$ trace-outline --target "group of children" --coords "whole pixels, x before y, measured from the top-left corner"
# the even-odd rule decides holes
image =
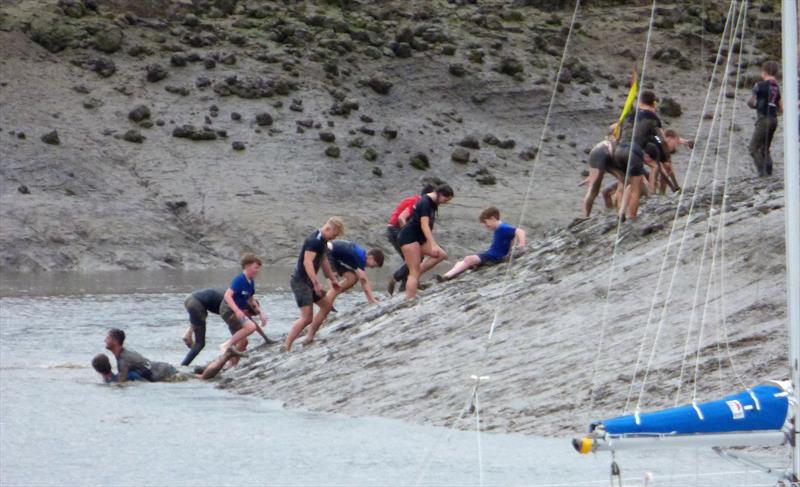
[[[590,218],[594,200],[599,195],[604,173],[610,173],[618,180],[602,192],[607,209],[617,207],[621,220],[636,219],[641,196],[648,194],[664,194],[668,185],[674,193],[681,190],[670,158],[681,144],[693,148],[693,142],[680,137],[676,131],[664,128],[657,112],[657,97],[652,91],[643,91],[639,97],[638,106],[619,123],[612,124],[609,128],[610,135],[604,140],[595,145],[588,156],[589,174],[582,184],[588,185],[582,204],[582,214],[578,221]],[[771,176],[773,163],[770,153],[770,146],[777,127],[777,117],[782,111],[780,91],[777,81],[779,66],[775,61],[766,61],[761,68],[761,80],[754,87],[747,105],[757,111],[757,119],[749,148],[758,176]]]
[[[369,304],[377,302],[365,269],[382,267],[385,259],[384,253],[378,248],[367,249],[353,242],[337,239],[345,233],[345,225],[339,217],[332,217],[320,228],[312,232],[303,242],[295,268],[290,279],[290,286],[299,310],[299,317],[292,325],[281,347],[282,351],[290,351],[295,340],[307,329],[303,345],[311,345],[316,333],[334,307],[334,302],[339,295],[360,283]],[[268,321],[255,296],[255,280],[263,264],[257,256],[247,253],[240,261],[242,272],[234,278],[227,289],[206,289],[193,292],[185,299],[184,306],[189,316],[190,326],[182,337],[189,350],[180,365],[188,366],[205,346],[206,322],[209,313],[218,314],[227,325],[231,336],[220,347],[221,355],[208,365],[194,369],[194,375],[203,379],[213,378],[229,362],[234,365],[245,355],[249,336],[257,331],[267,343],[275,343],[264,333]],[[439,206],[451,201],[455,194],[449,185],[443,184],[438,186],[426,185],[420,194],[407,197],[399,203],[390,217],[387,233],[388,240],[404,260],[404,264],[391,275],[388,292],[392,295],[397,284],[404,288],[406,300],[415,300],[422,275],[447,258],[447,254],[434,238],[433,229]],[[106,348],[116,357],[118,373],[113,374],[108,357],[102,353],[92,360],[93,367],[108,382],[124,382],[130,380],[163,381],[185,376],[169,364],[151,361],[123,346],[125,335],[122,330],[111,329],[106,338]],[[494,233],[491,246],[486,252],[465,257],[444,274],[436,277],[439,282],[447,281],[474,267],[497,264],[508,258],[515,245],[522,249],[525,244],[525,232],[502,221],[498,208],[489,207],[480,214],[478,222]],[[324,288],[318,276],[320,269],[328,282],[328,290]]]

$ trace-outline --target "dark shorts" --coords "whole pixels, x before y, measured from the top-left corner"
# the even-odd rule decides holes
[[[627,144],[621,144],[615,149],[614,158],[615,165],[625,171],[627,170],[629,176],[641,176],[645,175],[644,162],[644,152],[641,147],[635,144],[632,147]],[[629,156],[630,158],[630,168],[628,168]]]
[[[302,278],[293,275],[290,281],[290,286],[294,295],[296,303],[299,308],[312,305],[322,299],[325,295],[317,295],[314,290],[312,284],[308,281]]]
[[[595,146],[591,151],[589,155],[588,163],[591,168],[602,170],[604,171],[612,168],[614,164],[614,158],[609,152],[605,144],[602,143]]]
[[[398,237],[398,242],[401,247],[405,245],[410,244],[415,242],[420,244],[420,245],[424,244],[427,240],[421,229],[418,225],[405,225],[400,231]]]
[[[329,256],[328,257],[329,263],[332,269],[337,275],[342,276],[346,273],[354,273],[355,275],[355,270],[348,267],[340,262],[335,260]]]
[[[387,226],[387,230],[386,233],[387,239],[396,251],[402,256],[402,251],[398,239],[399,234],[401,229],[397,227],[391,226]]]
[[[232,335],[241,329],[246,322],[251,320],[249,317],[245,316],[245,318],[241,320],[238,319],[234,311],[228,306],[227,302],[223,300],[220,306],[220,316],[227,325],[231,334]]]
[[[189,321],[193,327],[205,327],[208,314],[208,311],[202,303],[192,295],[189,295],[185,300],[184,305],[189,315]]]
[[[495,265],[505,260],[505,257],[498,257],[498,256],[486,253],[482,253],[478,255],[480,261],[480,265],[486,265],[488,266]]]

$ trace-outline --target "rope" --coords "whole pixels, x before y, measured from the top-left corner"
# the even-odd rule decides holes
[[[638,116],[634,116],[634,124],[630,135],[631,141],[628,156],[628,162],[623,183],[622,203],[617,218],[616,229],[609,270],[604,303],[601,315],[601,325],[598,350],[603,351],[607,325],[607,318],[611,291],[615,277],[616,261],[620,239],[623,212],[625,208],[625,189],[628,184],[633,148],[633,139],[638,123]],[[642,64],[641,75],[639,79],[639,86],[644,88],[648,58],[656,12],[657,1],[653,0],[648,27]],[[600,353],[596,353],[594,358],[590,377],[589,404],[587,414],[591,412],[594,408],[596,397],[595,393],[597,368],[599,361]],[[638,102],[634,109],[638,111]]]
[[[520,214],[518,228],[524,222],[535,176],[551,117],[571,38],[573,33],[581,3],[580,0],[576,0],[565,42],[543,124],[536,153],[534,157]],[[494,309],[493,316],[486,342],[477,361],[477,373],[473,374],[478,378],[474,387],[468,397],[467,404],[451,427],[449,436],[468,410],[475,406],[474,410],[477,418],[479,414],[479,410],[472,401],[477,399],[477,391],[481,381],[482,371],[485,367],[485,361],[490,348],[498,321],[500,310],[504,304],[506,295],[509,288],[509,283],[514,256],[512,251],[504,273],[503,284],[504,293]],[[417,477],[416,485],[420,485],[429,466],[432,455],[428,455],[424,470]],[[479,471],[482,477],[482,459],[479,454]],[[480,438],[480,429],[476,432]],[[435,445],[439,444],[438,439]]]
[[[668,262],[670,248],[673,243],[673,238],[678,225],[678,221],[680,217],[680,211],[686,192],[680,191],[678,200],[668,240],[664,253],[652,299],[637,358],[632,377],[628,395],[624,409],[627,413],[633,393],[635,382],[644,352],[644,348],[653,317],[656,303]],[[719,62],[721,58],[725,34],[728,32],[733,2],[728,13],[725,26],[707,90],[694,140],[699,140],[703,124],[703,116],[707,110]],[[691,151],[686,173],[682,187],[687,188],[698,146],[696,143]]]

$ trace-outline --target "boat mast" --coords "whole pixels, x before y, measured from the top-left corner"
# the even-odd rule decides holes
[[[784,108],[783,124],[784,132],[785,184],[785,208],[788,309],[791,377],[793,385],[795,405],[794,424],[793,473],[796,480],[800,479],[800,159],[800,152],[798,130],[798,99],[797,0],[782,0],[782,46],[783,68]]]

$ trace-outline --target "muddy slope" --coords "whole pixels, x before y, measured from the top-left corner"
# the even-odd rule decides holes
[[[667,201],[649,201],[642,221],[623,225],[606,312],[605,338],[600,334],[615,228],[613,219],[601,219],[557,231],[531,244],[528,252],[513,265],[505,282],[506,266],[483,270],[424,291],[418,303],[408,305],[397,297],[337,318],[324,327],[320,342],[307,349],[300,348],[288,355],[278,353],[275,348],[257,353],[221,385],[236,392],[285,401],[287,406],[355,415],[377,415],[439,425],[450,425],[458,415],[471,388],[470,375],[479,373],[491,379],[480,388],[481,418],[487,430],[555,435],[583,431],[589,419],[619,414],[625,406],[675,208]],[[697,397],[702,400],[740,389],[744,385],[787,376],[786,354],[783,205],[779,182],[740,180],[731,186],[727,201],[723,262],[720,245],[712,252],[719,214],[717,197],[705,263],[698,279],[711,196],[708,187],[698,194],[675,273],[674,287],[642,397],[642,410],[674,404],[683,363],[685,368],[679,402],[690,401],[698,361]],[[644,343],[643,364],[648,360],[680,240],[680,231],[674,237],[652,323]],[[708,308],[704,306],[712,255],[717,255]],[[497,330],[482,362],[488,331],[498,307]],[[641,388],[642,366],[634,383],[634,402]],[[719,270],[724,269],[724,300],[720,300]],[[676,228],[683,230],[690,197]],[[591,411],[589,393],[594,380],[595,406]],[[699,283],[699,306],[692,306]],[[464,428],[474,428],[474,420],[458,425]],[[698,357],[698,329],[703,328]],[[687,358],[683,359],[688,333],[689,339]]]

